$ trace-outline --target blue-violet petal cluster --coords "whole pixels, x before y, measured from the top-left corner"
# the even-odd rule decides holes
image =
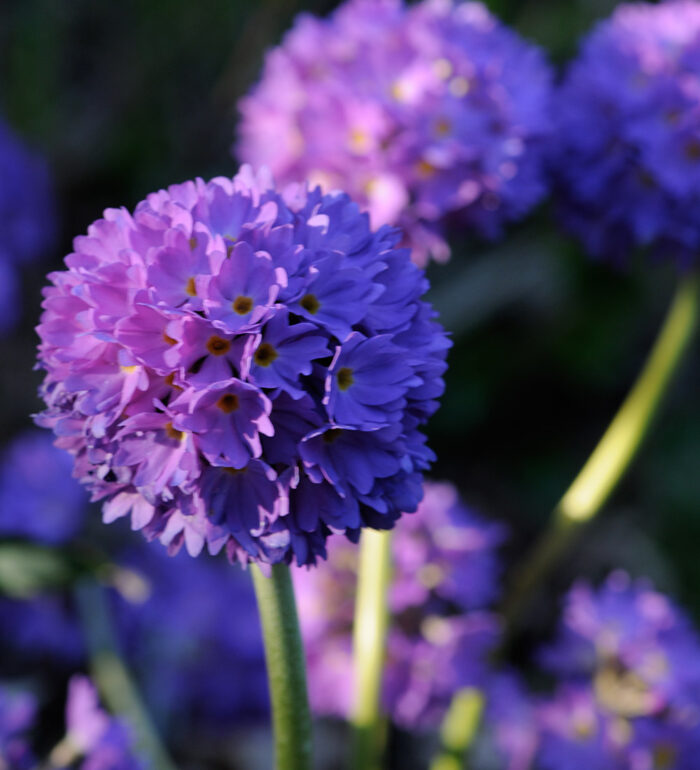
[[[542,53],[499,22],[481,3],[429,0],[406,7],[398,0],[349,0],[325,20],[303,13],[279,47],[268,53],[261,81],[239,105],[243,116],[237,152],[243,161],[268,165],[280,181],[314,180],[328,190],[343,188],[369,210],[373,226],[397,224],[404,228],[416,262],[423,265],[430,256],[442,261],[450,255],[444,235],[450,224],[471,227],[490,238],[500,233],[504,222],[521,218],[545,194],[544,141],[550,129],[549,108],[551,73]]]
[[[448,340],[422,296],[428,285],[391,228],[370,229],[368,217],[343,193],[327,194],[298,185],[278,193],[268,175],[244,167],[234,179],[195,180],[151,194],[133,211],[110,209],[75,242],[64,271],[51,273],[40,326],[40,364],[47,372],[41,391],[48,408],[37,418],[75,458],[75,475],[102,501],[105,522],[130,514],[132,526],[176,551],[184,544],[191,555],[225,549],[232,560],[309,564],[325,554],[325,538],[334,531],[356,538],[362,527],[391,528],[402,511],[416,510],[422,475],[433,457],[420,428],[438,406]]]
[[[626,574],[617,571],[596,591],[583,582],[575,586],[567,598],[564,616],[557,640],[541,654],[544,665],[560,678],[556,694],[539,706],[540,741],[539,764],[546,770],[575,770],[581,767],[610,768],[649,768],[666,767],[687,770],[696,767],[700,741],[700,640],[683,613],[665,596],[655,591],[644,581],[632,582]]]
[[[700,244],[700,221],[696,215],[700,202],[700,4],[693,0],[674,0],[658,4],[639,3],[620,5],[610,19],[599,23],[583,44],[579,57],[571,66],[556,99],[556,136],[553,167],[557,180],[556,196],[565,224],[578,236],[592,255],[622,262],[635,247],[645,247],[684,263],[695,262]]]

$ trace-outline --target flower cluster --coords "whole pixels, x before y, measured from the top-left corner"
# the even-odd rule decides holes
[[[443,716],[451,698],[460,687],[482,684],[485,673],[485,655],[496,642],[499,628],[495,616],[483,609],[494,596],[499,569],[494,550],[504,537],[500,527],[483,522],[461,504],[452,485],[426,483],[424,499],[416,516],[405,517],[392,535],[393,576],[389,599],[392,623],[389,634],[383,700],[394,722],[408,728],[435,726]],[[346,542],[336,539],[330,543],[328,564],[320,571],[295,570],[294,580],[298,598],[300,622],[307,653],[311,705],[318,713],[346,716],[352,703],[351,631],[357,560],[356,551]]]
[[[55,229],[53,199],[50,187],[48,169],[43,159],[28,150],[5,122],[0,118],[0,332],[14,323],[19,312],[18,296],[20,296],[17,266],[35,257],[51,242]]]
[[[325,553],[325,539],[333,531],[356,537],[362,527],[391,528],[401,512],[414,510],[420,498],[422,473],[433,457],[419,428],[437,407],[448,340],[422,297],[428,284],[405,250],[397,248],[398,233],[387,227],[372,232],[367,218],[347,196],[294,185],[279,194],[268,177],[244,167],[236,178],[187,182],[150,195],[133,212],[112,208],[74,243],[75,252],[66,257],[67,270],[51,274],[40,326],[40,360],[47,373],[41,392],[48,406],[37,422],[56,431],[58,445],[75,455],[75,474],[103,504],[105,522],[130,514],[132,526],[176,551],[184,544],[190,554],[225,549],[232,560],[291,561],[309,565]]]
[[[452,221],[491,237],[499,233],[504,222],[522,217],[545,194],[543,139],[548,135],[551,74],[541,52],[498,22],[481,3],[428,0],[406,8],[399,0],[350,0],[325,21],[304,13],[279,47],[268,54],[261,83],[239,104],[243,117],[237,151],[243,161],[268,165],[281,181],[296,181],[309,177],[328,189],[343,188],[369,210],[373,225],[399,224],[405,231],[419,265],[430,256],[443,261],[450,255],[443,231]]]
[[[697,103],[700,92],[700,4],[692,0],[674,0],[656,5],[644,3],[621,5],[609,20],[600,23],[586,39],[578,58],[571,66],[556,99],[556,137],[553,166],[557,179],[557,196],[565,223],[583,242],[590,254],[622,261],[634,247],[647,247],[682,261],[695,260],[700,241],[700,225],[695,213],[700,203],[700,110]]]
[[[146,765],[137,755],[134,749],[133,735],[126,723],[119,719],[112,717],[101,708],[97,692],[91,681],[85,676],[74,676],[69,683],[68,696],[66,704],[66,736],[64,741],[55,752],[60,767],[69,762],[61,762],[63,752],[70,758],[71,763],[77,758],[81,759],[79,766],[80,770],[145,770]]]
[[[597,592],[584,583],[574,587],[567,599],[564,618],[558,638],[542,655],[544,665],[561,680],[553,699],[542,704],[539,710],[540,734],[540,765],[547,770],[566,770],[580,767],[633,768],[673,767],[678,769],[695,767],[700,746],[700,641],[684,616],[666,597],[654,591],[643,580],[633,584],[625,573],[612,574]]]

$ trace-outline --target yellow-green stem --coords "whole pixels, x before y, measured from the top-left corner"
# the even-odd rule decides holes
[[[177,770],[161,742],[156,729],[132,679],[117,649],[109,610],[102,585],[90,579],[85,579],[76,586],[75,595],[82,619],[89,655],[91,673],[104,701],[111,711],[124,719],[132,730],[136,750],[143,755],[153,770]]]
[[[354,674],[354,701],[352,720],[354,731],[353,754],[353,767],[357,770],[378,770],[381,766],[385,728],[380,705],[382,674],[384,664],[386,638],[389,619],[387,595],[391,572],[391,541],[390,532],[365,529],[361,535],[356,604],[353,638]]]
[[[275,769],[280,770],[310,770],[312,759],[312,732],[307,690],[305,661],[289,567],[284,564],[275,564],[271,568],[269,577],[265,576],[257,565],[252,565],[251,570],[262,626],[272,710],[272,716],[275,746]]]
[[[464,770],[468,766],[466,754],[474,738],[480,723],[484,702],[483,696],[479,690],[472,688],[463,688],[454,696],[449,709],[442,723],[440,733],[441,749],[430,765],[430,770]]]
[[[658,337],[643,369],[629,394],[590,457],[555,509],[549,527],[516,573],[516,578],[504,605],[504,615],[509,626],[516,621],[526,607],[534,588],[549,573],[578,531],[599,512],[628,468],[638,451],[661,402],[691,340],[697,323],[700,302],[698,276],[692,274],[681,282]]]

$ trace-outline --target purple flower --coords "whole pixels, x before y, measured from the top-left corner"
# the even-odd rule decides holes
[[[537,766],[547,770],[579,770],[584,767],[593,770],[616,770],[620,767],[616,753],[625,744],[624,728],[615,730],[621,726],[601,711],[591,690],[586,687],[566,686],[549,701],[542,704],[539,709],[540,743]]]
[[[0,763],[9,770],[27,770],[35,765],[34,759],[25,733],[33,727],[37,709],[36,699],[28,692],[18,691],[5,684],[0,682]]]
[[[552,162],[557,180],[557,195],[565,225],[578,236],[592,255],[624,262],[635,247],[649,247],[684,263],[695,261],[700,240],[700,227],[694,213],[700,202],[700,113],[697,106],[700,89],[700,5],[692,0],[672,0],[658,4],[637,3],[619,5],[611,18],[598,24],[585,40],[578,58],[571,66],[556,98],[556,138]]]
[[[542,660],[551,670],[567,676],[595,678],[598,694],[610,710],[631,711],[636,716],[659,714],[671,708],[683,709],[687,703],[700,709],[700,641],[685,615],[665,596],[652,590],[644,580],[633,583],[625,573],[615,571],[597,592],[584,582],[576,585],[567,597],[563,621],[558,638],[542,655]],[[635,682],[634,692],[626,686],[631,679]]]
[[[543,145],[549,130],[550,71],[541,52],[495,20],[481,3],[428,0],[406,8],[399,0],[349,0],[325,20],[302,13],[280,46],[267,55],[262,80],[240,104],[243,117],[237,151],[246,162],[268,165],[282,182],[310,179],[327,189],[345,188],[369,211],[373,225],[398,224],[404,229],[415,260],[423,265],[431,255],[444,261],[450,254],[443,235],[450,224],[467,225],[492,238],[500,232],[504,222],[522,217],[544,194]]]
[[[499,759],[498,767],[502,770],[530,770],[538,744],[539,736],[534,700],[516,674],[508,671],[489,676],[484,690],[485,706],[483,718],[485,736],[482,740]]]
[[[425,484],[425,498],[414,517],[404,517],[396,528],[392,542],[393,569],[389,603],[392,615],[392,628],[388,638],[386,671],[383,693],[384,706],[394,722],[409,729],[438,725],[455,692],[462,687],[484,685],[487,656],[499,637],[499,625],[495,616],[484,608],[493,597],[498,572],[493,551],[503,538],[499,528],[487,525],[459,504],[455,489],[448,484]],[[329,541],[328,563],[323,571],[295,570],[294,575],[301,624],[309,665],[309,687],[312,706],[318,713],[347,716],[352,698],[351,633],[357,560],[355,549],[346,541],[335,539]],[[474,584],[466,582],[482,568],[484,572]]]
[[[74,536],[82,524],[86,511],[86,497],[80,486],[71,476],[71,462],[67,455],[53,446],[49,437],[35,430],[30,430],[21,434],[6,447],[0,462],[0,533],[4,536],[18,536],[53,544],[65,542]]]
[[[83,676],[75,676],[70,680],[66,708],[67,741],[81,758],[80,770],[143,770],[147,766],[135,753],[131,731],[125,723],[108,715],[100,706],[98,696],[94,686],[88,678]]]
[[[555,695],[542,701],[538,714],[540,737],[539,762],[545,770],[557,770],[582,767],[639,770],[657,767],[691,768],[696,764],[700,738],[700,641],[684,615],[665,596],[652,590],[645,581],[632,582],[625,573],[615,571],[597,591],[584,583],[576,584],[566,599],[564,616],[556,641],[540,654],[545,666],[561,679]]]
[[[50,275],[40,327],[40,361],[47,374],[41,391],[48,407],[36,420],[56,433],[58,446],[74,455],[74,473],[103,504],[105,522],[130,514],[132,526],[176,551],[184,544],[191,555],[224,549],[232,560],[316,562],[330,532],[344,532],[355,539],[362,525],[390,529],[402,512],[416,509],[421,475],[433,459],[420,428],[437,407],[449,341],[422,298],[428,284],[397,243],[398,233],[385,226],[372,232],[367,216],[342,193],[327,194],[297,184],[278,194],[268,176],[245,167],[234,179],[195,180],[150,195],[133,210],[111,209],[76,240],[64,270]]]

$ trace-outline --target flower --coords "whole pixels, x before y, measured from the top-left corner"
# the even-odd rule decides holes
[[[76,675],[70,680],[66,708],[67,743],[76,754],[81,757],[80,770],[143,770],[147,766],[136,754],[131,730],[127,724],[119,719],[112,717],[102,710],[95,687],[87,677]]]
[[[82,523],[85,514],[84,493],[80,486],[70,475],[72,464],[68,455],[55,447],[47,434],[35,430],[22,432],[5,449],[0,462],[0,533],[4,536],[20,536],[55,545],[68,541],[75,535]]]
[[[546,667],[561,679],[555,695],[541,703],[538,718],[541,736],[539,761],[543,768],[557,770],[587,766],[598,768],[643,768],[660,767],[691,768],[696,765],[700,734],[700,641],[686,617],[663,595],[651,589],[646,581],[632,582],[624,572],[614,572],[597,591],[583,582],[576,585],[566,599],[563,621],[553,644],[543,650],[541,658]]]
[[[32,728],[35,720],[37,707],[35,697],[28,692],[15,690],[5,683],[0,683],[0,763],[9,770],[27,770],[35,765],[31,750],[25,733]]]
[[[480,686],[485,680],[487,654],[498,639],[499,625],[494,615],[485,609],[494,597],[498,568],[494,550],[504,537],[500,527],[483,522],[460,503],[455,488],[445,483],[425,483],[425,495],[415,516],[403,517],[392,536],[392,581],[389,593],[389,607],[393,618],[387,642],[387,657],[383,696],[384,704],[394,723],[410,729],[438,725],[456,691],[463,686]],[[329,543],[328,563],[323,571],[294,570],[293,575],[298,602],[301,629],[307,654],[310,700],[315,712],[346,717],[350,710],[352,695],[352,627],[357,559],[356,549],[336,538]]]
[[[540,51],[498,22],[481,3],[427,0],[407,8],[398,0],[349,0],[325,21],[303,13],[280,46],[268,54],[261,82],[239,103],[243,118],[236,152],[245,162],[268,165],[279,180],[286,182],[309,178],[327,189],[344,188],[369,211],[373,226],[396,223],[404,229],[416,263],[423,265],[430,256],[443,261],[450,255],[444,235],[450,224],[466,225],[491,238],[499,234],[505,222],[521,218],[545,194],[544,142],[549,130],[550,71]]]
[[[700,116],[697,105],[700,88],[700,4],[691,0],[673,0],[657,4],[637,3],[618,6],[611,18],[598,24],[586,38],[556,97],[556,129],[552,165],[556,178],[556,196],[564,222],[592,255],[623,262],[635,247],[646,247],[684,263],[694,262],[700,242],[700,226],[694,213],[700,203]]]
[[[546,667],[557,674],[580,678],[594,677],[598,697],[604,701],[609,710],[637,716],[659,714],[671,708],[700,707],[700,640],[683,613],[665,596],[653,590],[646,581],[632,582],[625,572],[613,572],[597,592],[583,581],[570,591],[565,603],[564,616],[558,636],[554,643],[542,651],[541,658]]]
[[[502,770],[529,770],[533,765],[533,760],[539,739],[539,731],[536,719],[535,700],[515,672],[506,670],[489,676],[484,691],[485,706],[482,721],[482,731],[484,735],[480,736],[480,744],[486,748],[489,755],[498,758],[498,767]]]
[[[325,554],[325,541],[330,532],[344,532],[355,539],[361,527],[391,528],[401,513],[417,507],[421,476],[433,457],[419,428],[437,407],[449,341],[422,297],[428,284],[405,250],[397,248],[398,233],[387,226],[372,232],[367,218],[347,196],[295,185],[278,194],[269,176],[244,167],[234,179],[195,180],[149,195],[133,212],[111,208],[75,242],[64,271],[51,273],[40,326],[40,364],[47,372],[41,392],[47,404],[37,423],[55,430],[58,445],[75,456],[75,474],[102,501],[105,522],[130,514],[132,526],[176,551],[184,544],[191,555],[225,548],[231,560],[312,563]]]

